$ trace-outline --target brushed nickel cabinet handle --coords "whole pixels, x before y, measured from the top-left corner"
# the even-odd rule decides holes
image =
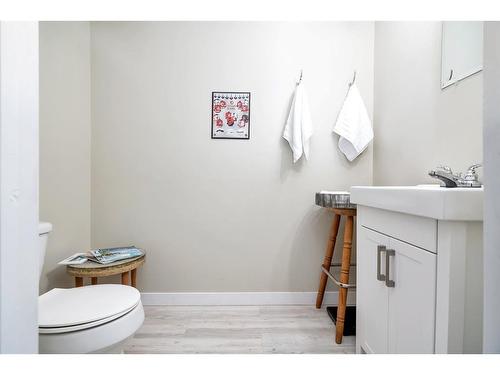
[[[381,281],[385,281],[386,280],[386,276],[382,274],[381,273],[381,256],[382,252],[386,252],[386,247],[383,245],[378,245],[377,248],[377,280]]]
[[[395,287],[395,282],[392,280],[390,280],[390,257],[393,256],[395,257],[395,250],[389,249],[387,250],[386,251],[386,266],[385,283],[387,287],[391,287],[391,288]]]

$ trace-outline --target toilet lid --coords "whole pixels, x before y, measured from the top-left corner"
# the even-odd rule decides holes
[[[89,326],[101,321],[105,322],[122,315],[134,308],[140,302],[140,294],[137,289],[126,285],[110,284],[102,284],[76,288],[64,289],[55,288],[39,297],[39,327],[42,329],[85,325]],[[80,329],[78,326],[73,328]]]

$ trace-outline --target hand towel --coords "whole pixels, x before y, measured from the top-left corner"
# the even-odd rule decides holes
[[[370,119],[365,106],[358,89],[354,83],[349,89],[347,96],[337,119],[333,132],[338,134],[340,137],[338,144],[339,149],[341,150],[349,161],[352,161],[364,151],[373,138],[373,132]]]
[[[294,96],[284,131],[283,136],[288,142],[291,148],[293,155],[293,163],[297,162],[304,153],[307,160],[309,157],[309,142],[313,132],[308,100],[305,88],[301,81],[296,88]]]

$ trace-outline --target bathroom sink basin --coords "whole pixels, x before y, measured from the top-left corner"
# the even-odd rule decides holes
[[[350,188],[351,196],[350,202],[361,205],[400,212],[408,214],[433,218],[439,220],[474,221],[483,221],[483,200],[484,188],[447,188],[436,185],[417,185],[415,186],[354,186]]]

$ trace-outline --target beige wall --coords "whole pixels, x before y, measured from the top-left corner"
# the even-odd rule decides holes
[[[139,286],[145,292],[230,291],[315,291],[317,286],[319,271],[330,221],[329,214],[314,206],[314,192],[323,189],[347,189],[352,185],[372,184],[372,149],[368,149],[355,163],[349,164],[338,151],[331,130],[354,70],[358,69],[357,82],[371,114],[373,103],[373,23],[173,23],[98,23],[91,24],[92,72],[92,247],[134,244],[148,250],[148,261],[139,276]],[[251,91],[251,140],[210,140],[210,99],[212,90]],[[281,136],[295,82],[301,68],[310,96],[315,133],[311,143],[311,160],[293,165],[289,148]]]
[[[441,22],[375,22],[375,60],[374,153],[373,180],[375,185],[409,185],[423,183],[438,183],[427,176],[427,172],[438,165],[450,165],[453,169],[464,170],[471,164],[482,161],[482,73],[477,74],[443,90],[440,89],[441,55]]]
[[[426,176],[428,170],[443,162],[459,169],[482,159],[482,72],[442,91],[440,87],[441,22],[325,23],[153,23],[130,22],[58,23],[42,22],[40,33],[40,123],[40,218],[54,223],[40,288],[71,285],[71,281],[56,264],[63,257],[88,247],[135,244],[149,250],[148,262],[138,278],[142,289],[149,292],[196,291],[314,291],[329,224],[329,215],[312,205],[314,192],[321,189],[347,189],[350,185],[372,184],[372,165],[375,185],[436,182]],[[375,96],[373,160],[371,148],[357,161],[350,165],[336,149],[336,139],[330,132],[354,69],[358,71],[357,82],[371,113]],[[251,139],[247,141],[211,140],[209,136],[210,116],[210,94],[212,90],[252,91]],[[295,79],[302,67],[310,96],[315,130],[310,161],[292,165],[290,152],[281,135]],[[92,98],[92,150],[91,145],[90,98]],[[225,37],[232,48],[224,48]],[[232,31],[227,37],[228,24]]]
[[[45,292],[48,288],[72,285],[71,279],[65,274],[64,267],[56,265],[58,261],[76,252],[88,250],[90,245],[90,81],[90,35],[88,22],[41,22],[39,31],[40,57],[40,220],[52,222],[54,228],[49,238],[43,273],[40,282],[40,290]]]

